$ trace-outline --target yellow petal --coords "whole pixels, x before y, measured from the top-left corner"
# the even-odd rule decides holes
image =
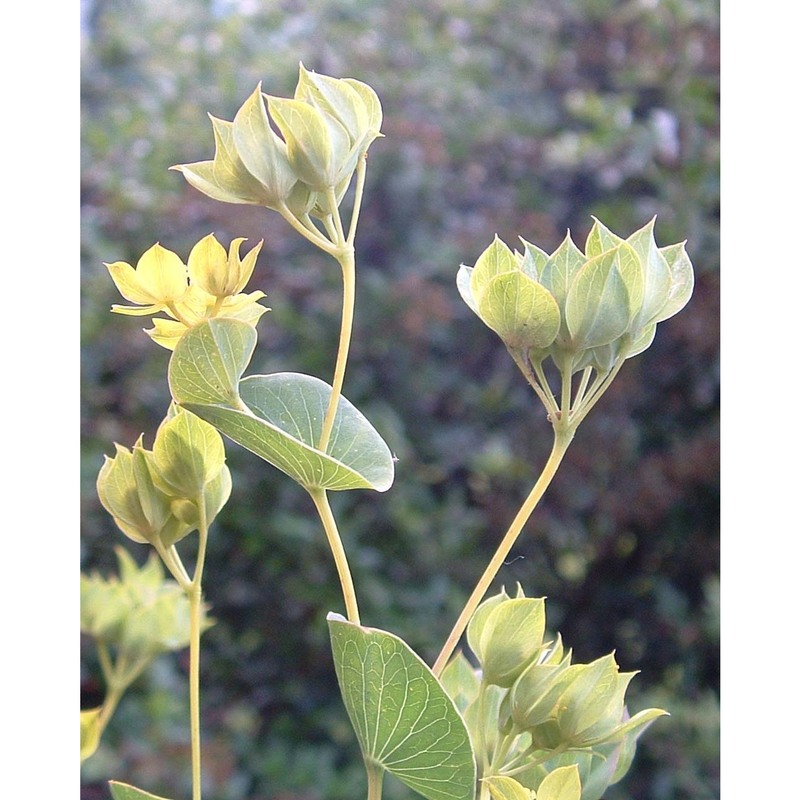
[[[105,264],[120,294],[131,302],[142,305],[154,303],[156,298],[142,285],[140,277],[131,265],[121,261],[109,264]]]
[[[188,261],[188,273],[192,283],[215,297],[222,297],[235,293],[235,289],[230,285],[235,283],[235,277],[230,275],[229,264],[225,250],[213,234],[209,234],[198,242],[191,250]]]
[[[142,255],[137,265],[136,272],[142,288],[151,294],[153,301],[165,303],[180,299],[186,292],[188,288],[188,280],[186,267],[179,257],[173,252],[156,243]]]

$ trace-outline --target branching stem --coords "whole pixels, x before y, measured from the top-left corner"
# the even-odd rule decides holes
[[[574,427],[554,425],[555,437],[552,450],[543,470],[528,496],[522,505],[463,609],[433,666],[434,675],[439,676],[450,658],[475,610],[482,600],[529,518],[554,476],[574,435]]]

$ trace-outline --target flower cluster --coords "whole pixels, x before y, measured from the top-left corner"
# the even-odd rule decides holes
[[[214,160],[174,166],[192,186],[214,199],[225,202],[265,206],[301,219],[309,214],[321,218],[331,215],[333,202],[338,206],[349,185],[358,163],[374,140],[381,135],[382,113],[380,101],[372,88],[352,78],[338,79],[308,71],[302,65],[293,99],[263,95],[260,83],[236,114],[232,122],[211,117],[215,141]]]
[[[441,681],[461,711],[473,735],[473,741],[486,748],[484,780],[493,781],[504,776],[522,788],[538,790],[543,777],[558,767],[578,766],[583,800],[595,800],[626,773],[638,737],[653,720],[667,712],[650,708],[630,717],[625,704],[625,692],[635,673],[621,672],[612,653],[587,664],[572,663],[572,651],[565,649],[560,635],[547,638],[544,599],[525,597],[520,587],[515,598],[503,591],[480,604],[467,627],[467,641],[480,666],[475,670],[462,653],[455,657],[444,670]]]
[[[233,239],[227,252],[212,234],[208,234],[192,248],[186,265],[177,254],[156,243],[142,255],[135,268],[122,261],[105,265],[120,293],[134,305],[114,305],[111,310],[124,315],[143,316],[164,313],[168,318],[158,317],[153,319],[154,327],[146,331],[153,340],[171,351],[185,332],[208,318],[225,316],[238,319],[254,326],[268,309],[257,302],[266,295],[260,291],[244,293],[244,289],[251,277],[263,242],[259,242],[242,258],[239,253],[243,238]]]
[[[568,233],[560,246],[551,254],[522,239],[523,251],[513,251],[497,237],[471,268],[462,264],[457,277],[458,290],[469,307],[502,338],[510,350],[524,354],[533,364],[540,364],[549,356],[567,376],[589,367],[604,375],[624,360],[642,352],[652,344],[657,324],[679,312],[691,298],[694,282],[693,268],[683,243],[658,248],[654,236],[654,219],[624,240],[595,219],[582,252]]]

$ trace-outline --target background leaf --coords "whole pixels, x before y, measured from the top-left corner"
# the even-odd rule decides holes
[[[365,758],[372,760],[429,800],[472,800],[475,792],[476,767],[467,729],[453,702],[427,666],[402,640],[390,633],[353,624],[336,614],[328,614],[328,621],[335,665],[343,700]]]

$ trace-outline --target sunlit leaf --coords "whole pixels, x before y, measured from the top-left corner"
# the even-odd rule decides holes
[[[383,492],[391,486],[394,476],[393,457],[387,445],[365,417],[344,397],[340,398],[327,450],[323,452],[317,448],[332,388],[316,377],[295,373],[279,373],[238,379],[246,365],[255,336],[248,338],[246,323],[228,319],[212,319],[187,333],[176,348],[170,364],[170,386],[176,402],[216,427],[220,432],[286,473],[307,489],[321,488],[335,490],[367,488]]]

